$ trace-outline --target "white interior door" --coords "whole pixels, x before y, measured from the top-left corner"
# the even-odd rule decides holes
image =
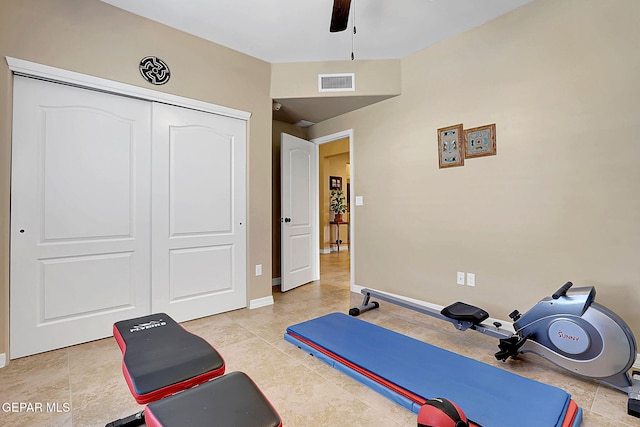
[[[142,101],[16,76],[14,82],[12,162],[10,306],[10,356],[14,358],[112,335],[113,321],[148,313],[150,305],[150,233],[149,226],[150,192],[150,103]]]
[[[179,322],[246,306],[246,121],[162,104],[153,104],[153,143],[152,270],[153,291],[151,308],[155,312],[166,312]]]
[[[317,149],[316,145],[308,141],[283,133],[281,133],[281,140],[281,290],[286,291],[319,278],[319,270],[317,261],[319,250],[318,244],[317,171]]]

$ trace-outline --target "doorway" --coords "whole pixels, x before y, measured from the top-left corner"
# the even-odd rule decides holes
[[[282,210],[282,170],[281,157],[282,153],[281,138],[282,134],[296,135],[300,138],[306,139],[306,135],[299,134],[293,126],[275,121],[272,138],[274,151],[273,160],[273,232],[272,285],[275,292],[281,292],[283,276],[282,269],[282,226],[290,223],[283,222],[289,217]],[[328,212],[329,206],[327,197],[326,206],[319,206],[320,183],[318,155],[314,155],[315,174],[313,187],[310,195],[314,200],[313,222],[319,226],[312,227],[316,244],[313,247],[313,253],[310,257],[313,264],[313,268],[316,272],[313,280],[319,280],[321,267],[320,220],[321,212]],[[321,145],[344,139],[348,147],[350,171],[349,187],[350,193],[350,206],[354,206],[353,202],[355,198],[352,185],[354,167],[351,155],[353,151],[353,131],[349,129],[312,140],[308,142],[317,149]],[[348,239],[342,239],[349,242],[348,252],[341,250],[341,254],[348,256],[344,274],[348,277],[347,283],[350,288],[354,290],[354,270],[353,266],[354,242],[354,233],[355,215],[352,208],[349,216],[350,228],[347,232]],[[327,185],[323,179],[321,185]]]
[[[338,283],[346,283],[353,292],[355,282],[354,255],[355,251],[354,238],[355,225],[353,174],[353,130],[347,130],[311,140],[318,145],[319,196],[320,256],[320,279]],[[334,221],[334,214],[330,210],[331,187],[332,183],[338,191],[342,191],[347,205],[347,214],[342,221]]]

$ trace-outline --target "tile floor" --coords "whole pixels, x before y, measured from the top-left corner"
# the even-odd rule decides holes
[[[416,427],[415,415],[389,401],[349,377],[338,372],[286,342],[282,337],[287,326],[335,311],[344,312],[361,302],[361,295],[349,292],[349,252],[322,255],[322,279],[283,294],[274,290],[275,305],[252,310],[244,309],[184,323],[187,329],[202,336],[215,346],[225,359],[228,372],[242,370],[250,375],[278,410],[286,427],[334,426],[355,427]],[[121,374],[121,354],[114,340],[110,338],[16,360],[0,371],[0,404],[15,402],[31,403],[37,412],[10,413],[0,409],[0,426],[103,426],[109,421],[132,414],[140,409],[131,396]],[[363,319],[482,361],[567,390],[584,410],[584,426],[640,426],[640,420],[626,415],[626,395],[592,381],[575,377],[534,356],[525,356],[507,363],[497,362],[493,356],[497,342],[489,337],[471,332],[461,333],[452,328],[450,324],[401,308],[386,304],[382,308],[362,315]],[[42,404],[42,411],[37,411],[37,404]],[[515,413],[506,408],[510,416]]]

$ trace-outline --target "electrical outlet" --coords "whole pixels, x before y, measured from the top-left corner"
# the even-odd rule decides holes
[[[262,274],[262,264],[257,264],[255,268],[255,272],[256,276],[261,276]]]
[[[457,284],[460,285],[464,285],[465,281],[465,273],[463,272],[457,272]]]
[[[473,273],[467,273],[467,285],[470,286],[475,286],[475,274]]]

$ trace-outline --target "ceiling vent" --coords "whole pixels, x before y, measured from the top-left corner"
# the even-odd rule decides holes
[[[305,120],[300,120],[293,125],[301,128],[304,128],[309,127],[315,124],[316,123]]]
[[[355,91],[355,73],[342,73],[340,74],[319,74],[318,77],[319,92],[326,92],[349,91]]]

